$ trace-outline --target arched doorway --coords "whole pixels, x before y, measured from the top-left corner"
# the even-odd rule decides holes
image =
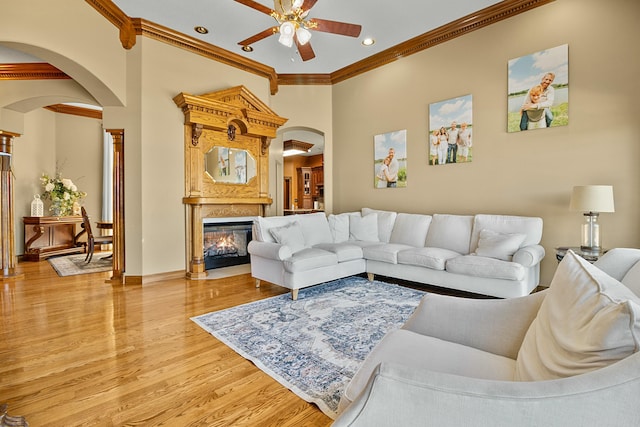
[[[19,95],[11,94],[5,97],[0,96],[0,109],[4,110],[14,119],[14,123],[4,123],[0,119],[0,131],[5,126],[9,128],[17,126],[15,117],[21,117],[27,113],[53,104],[73,102],[85,103],[93,105],[122,107],[124,105],[113,92],[94,75],[71,60],[55,52],[34,46],[17,43],[0,42],[3,49],[11,49],[37,59],[42,63],[50,64],[64,73],[66,68],[73,70],[74,81],[77,85],[67,91],[53,90],[48,94],[45,85],[39,84],[37,90],[24,89]],[[118,283],[124,283],[125,258],[124,221],[124,149],[125,133],[124,128],[118,129],[104,129],[114,137],[113,154],[114,158],[113,175],[113,201],[114,254],[113,271],[110,281]],[[11,220],[12,233],[2,233],[3,245],[8,244],[4,240],[10,240],[15,245],[14,237],[15,221]],[[2,218],[13,219],[13,205],[10,209],[3,209]],[[20,138],[21,132],[12,133],[4,132],[15,140]],[[7,192],[3,192],[2,197],[7,197]],[[44,85],[46,90],[41,90]]]

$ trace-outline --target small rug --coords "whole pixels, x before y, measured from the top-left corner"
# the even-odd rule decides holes
[[[299,290],[298,301],[292,301],[290,293],[191,318],[193,321],[303,399],[316,404],[328,417],[335,418],[340,398],[345,388],[365,358],[386,333],[399,328],[413,312],[425,292],[377,281],[370,282],[364,278],[354,276]]]
[[[92,273],[112,271],[112,259],[110,258],[104,259],[112,254],[108,252],[101,252],[99,253],[94,253],[93,257],[90,263],[85,263],[86,254],[78,254],[49,258],[47,259],[59,276],[63,277],[68,276]]]

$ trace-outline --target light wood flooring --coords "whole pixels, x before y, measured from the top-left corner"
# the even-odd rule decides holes
[[[24,280],[4,281],[0,295],[1,309],[0,338],[0,403],[9,403],[9,414],[25,416],[31,427],[55,426],[329,426],[332,421],[315,406],[304,401],[192,322],[190,317],[284,293],[285,289],[265,283],[257,290],[249,274],[220,279],[195,281],[177,279],[141,286],[113,286],[105,282],[109,272],[59,278],[47,261],[19,263],[18,269],[26,275]]]

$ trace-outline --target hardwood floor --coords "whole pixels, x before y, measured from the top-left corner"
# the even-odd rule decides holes
[[[0,296],[2,316],[0,326],[0,403],[9,403],[9,414],[25,416],[31,427],[51,426],[329,426],[332,421],[315,406],[304,401],[196,325],[189,317],[284,293],[285,289],[263,282],[258,290],[248,274],[223,279],[195,281],[176,279],[143,286],[113,286],[104,282],[110,273],[100,273],[59,278],[47,261],[19,263],[18,270],[26,275],[24,280],[4,281]]]

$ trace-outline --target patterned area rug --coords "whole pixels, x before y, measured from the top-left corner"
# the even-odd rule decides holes
[[[259,301],[195,317],[193,321],[306,401],[315,403],[329,417],[334,418],[342,392],[365,358],[386,333],[400,327],[414,310],[425,292],[354,276],[299,290],[298,301],[292,301],[289,293]]]
[[[53,257],[47,259],[60,277],[92,273],[112,271],[112,259],[110,258],[104,259],[112,254],[108,252],[93,253],[94,254],[90,263],[85,263],[86,254],[77,254],[58,257]]]

